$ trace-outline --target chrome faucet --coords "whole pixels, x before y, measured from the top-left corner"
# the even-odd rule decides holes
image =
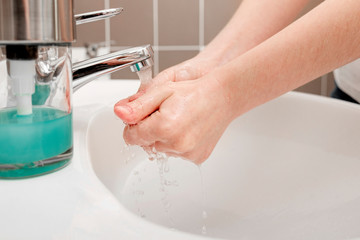
[[[81,14],[73,15],[73,0],[0,0],[0,44],[5,45],[21,45],[21,44],[34,46],[39,45],[53,47],[71,44],[75,39],[75,29],[74,25],[82,24],[104,19],[115,16],[121,13],[124,9],[120,8],[108,9]],[[123,50],[92,58],[81,62],[73,63],[73,87],[74,91],[102,75],[114,72],[121,69],[129,67],[132,72],[137,72],[153,66],[153,51],[150,45],[146,45]],[[62,63],[55,66],[49,66],[38,60],[37,72],[41,79],[40,82],[46,83],[56,75],[62,67]]]
[[[77,63],[73,64],[73,87],[74,91],[78,90],[79,88],[102,75],[113,72],[130,66],[131,72],[136,72],[147,69],[153,65],[153,51],[150,45],[145,46],[137,47],[119,51],[101,56],[82,61]]]
[[[79,62],[73,64],[73,88],[75,92],[77,90],[81,87],[95,79],[105,74],[111,73],[130,66],[131,72],[137,72],[153,66],[153,57],[154,53],[150,45],[146,45],[144,46],[136,47],[111,53]],[[111,9],[75,15],[76,23],[77,25],[107,18],[115,16],[121,13],[123,9],[121,8],[114,9]]]

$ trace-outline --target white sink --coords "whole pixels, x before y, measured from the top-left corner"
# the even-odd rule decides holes
[[[360,237],[360,106],[326,98],[298,93],[289,93],[248,113],[234,121],[224,134],[210,158],[200,167],[180,159],[170,158],[162,177],[159,171],[159,165],[155,161],[151,162],[140,147],[127,148],[122,137],[123,123],[113,115],[112,101],[97,110],[91,119],[87,133],[87,144],[93,169],[98,177],[122,205],[138,217],[140,223],[154,227],[153,223],[172,229],[175,235],[184,232],[191,233],[193,237],[236,239],[345,239]],[[118,83],[108,83],[107,89],[114,89]],[[108,92],[108,100],[117,98]],[[208,218],[203,218],[204,210]],[[201,233],[206,226],[206,234]]]
[[[360,130],[360,106],[325,98],[291,92],[243,116],[233,123],[220,141],[210,159],[201,166],[204,183],[202,188],[199,168],[190,162],[171,158],[161,178],[158,163],[147,160],[147,155],[138,147],[125,148],[122,137],[123,123],[113,115],[113,106],[116,101],[136,92],[139,81],[122,81],[102,80],[90,83],[74,94],[74,156],[70,165],[60,171],[39,177],[14,181],[0,180],[0,220],[1,232],[0,239],[73,240],[81,239],[92,240],[114,239],[187,240],[223,238],[231,239],[349,239],[360,237]],[[206,234],[201,233],[206,225]],[[204,210],[208,218],[203,219]]]

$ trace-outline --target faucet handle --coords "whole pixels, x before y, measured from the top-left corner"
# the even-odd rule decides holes
[[[80,14],[75,15],[76,25],[81,25],[79,24],[87,23],[99,20],[101,20],[115,16],[119,14],[123,11],[123,8],[111,8],[113,9],[108,9]]]
[[[103,47],[107,47],[109,43],[110,46],[116,44],[116,41],[112,40],[110,40],[110,42],[105,41],[96,43],[85,43],[84,46],[86,50],[86,55],[91,58],[98,56],[99,49]]]

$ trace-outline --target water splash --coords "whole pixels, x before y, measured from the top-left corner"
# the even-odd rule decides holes
[[[138,214],[141,218],[145,218],[146,216],[144,212],[140,206],[140,202],[142,202],[142,198],[144,197],[145,193],[145,191],[137,188],[136,185],[139,185],[141,182],[142,181],[140,172],[137,170],[136,170],[132,173],[137,181],[133,181],[132,186],[134,190],[132,193],[133,197],[134,195],[136,209]]]
[[[120,151],[119,151],[121,155],[123,158],[124,164],[127,165],[131,160],[135,159],[136,156],[135,153],[130,153],[131,151],[130,146],[126,144],[124,144],[124,145],[120,147]]]

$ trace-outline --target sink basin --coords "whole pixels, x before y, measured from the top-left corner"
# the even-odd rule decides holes
[[[201,166],[197,166],[191,162],[175,158],[166,160],[150,161],[148,155],[139,147],[127,147],[122,138],[123,124],[113,113],[112,104],[101,107],[92,117],[87,130],[87,147],[93,170],[100,180],[116,198],[121,205],[137,216],[139,222],[159,225],[177,232],[187,232],[191,236],[209,239],[345,239],[360,237],[360,147],[360,107],[354,104],[312,95],[297,93],[288,93],[243,115],[231,124],[219,142],[209,159]]]

